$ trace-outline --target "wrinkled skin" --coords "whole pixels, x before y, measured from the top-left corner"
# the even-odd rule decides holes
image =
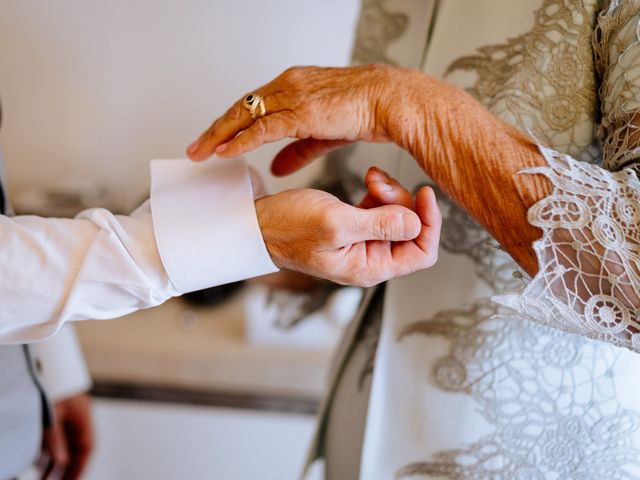
[[[393,142],[410,153],[431,178],[463,208],[492,234],[528,273],[534,274],[538,269],[532,243],[541,233],[526,221],[527,208],[551,191],[551,184],[542,175],[518,175],[523,168],[545,165],[544,159],[531,139],[493,115],[465,92],[416,70],[380,65],[369,65],[347,68],[293,67],[254,92],[264,97],[267,116],[253,121],[240,99],[187,149],[190,159],[200,161],[214,154],[223,157],[231,157],[251,151],[266,143],[286,138],[298,139],[278,153],[271,166],[276,176],[291,173],[331,150],[354,141]]]
[[[441,216],[432,189],[424,186],[416,195],[415,204],[410,194],[384,172],[371,168],[366,177],[368,193],[358,208],[345,204],[330,194],[311,189],[290,190],[256,200],[256,209],[264,240],[271,257],[278,266],[343,284],[370,286],[389,279],[409,274],[431,266],[436,262],[441,224]]]

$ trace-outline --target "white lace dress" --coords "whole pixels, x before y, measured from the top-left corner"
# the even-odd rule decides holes
[[[415,66],[468,90],[496,115],[537,137],[548,166],[521,175],[546,175],[554,185],[553,193],[529,209],[529,221],[543,231],[535,246],[541,272],[530,281],[488,235],[441,193],[439,199],[445,220],[439,264],[424,272],[388,283],[377,309],[372,307],[359,325],[355,323],[337,360],[337,374],[324,409],[313,457],[325,457],[327,475],[331,480],[440,478],[453,479],[640,479],[640,317],[640,185],[636,169],[640,160],[640,1],[556,0],[385,0],[365,0],[354,55],[356,62],[387,62]],[[329,161],[334,172],[347,162],[359,175],[368,164],[382,164],[405,184],[414,187],[429,180],[413,161],[391,147],[362,145]],[[347,182],[354,177],[343,169]]]

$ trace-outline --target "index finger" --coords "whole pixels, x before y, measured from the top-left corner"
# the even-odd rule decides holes
[[[428,186],[424,186],[417,192],[415,201],[416,211],[423,225],[423,229],[421,233],[415,240],[415,242],[421,250],[427,254],[437,253],[440,237],[442,222],[442,216],[436,200],[435,193],[432,188]]]
[[[433,190],[429,187],[421,187],[416,196],[416,212],[420,218],[422,225],[420,233],[414,240],[405,242],[398,242],[391,245],[392,255],[397,275],[405,275],[422,269],[431,267],[437,261],[442,219]]]
[[[232,139],[241,132],[250,126],[255,121],[251,117],[249,110],[243,104],[244,100],[249,94],[244,96],[233,104],[222,116],[215,120],[209,128],[194,142],[187,148],[187,154],[190,159],[196,161],[204,160],[215,153],[216,147]],[[254,95],[260,95],[264,101],[267,112],[273,113],[274,111],[271,101],[264,93],[263,87],[251,93]]]

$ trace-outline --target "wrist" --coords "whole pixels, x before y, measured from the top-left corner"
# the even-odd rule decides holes
[[[280,260],[277,250],[274,246],[274,237],[272,217],[270,205],[272,197],[270,194],[259,198],[254,201],[257,218],[264,244],[271,259],[276,266],[281,269],[283,268],[282,262]]]
[[[424,165],[423,159],[430,157],[430,146],[442,144],[442,139],[446,137],[444,120],[447,114],[446,109],[448,101],[452,95],[449,90],[456,90],[451,86],[417,70],[406,68],[395,68],[392,74],[393,78],[387,83],[393,86],[387,95],[382,97],[379,108],[383,115],[382,124],[389,138],[400,147],[408,151],[420,164]]]

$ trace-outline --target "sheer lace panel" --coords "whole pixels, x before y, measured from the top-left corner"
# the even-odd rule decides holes
[[[634,170],[629,168],[613,173],[540,146],[549,166],[531,169],[526,173],[541,173],[548,177],[554,185],[553,193],[531,207],[528,213],[529,222],[543,230],[543,237],[534,244],[540,267],[539,273],[520,294],[495,296],[497,302],[514,308],[525,317],[540,323],[635,350],[640,351],[640,183]]]

